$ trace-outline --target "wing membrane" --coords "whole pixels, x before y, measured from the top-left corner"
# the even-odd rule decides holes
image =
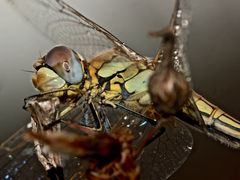
[[[172,23],[176,32],[175,33],[175,44],[174,46],[176,50],[175,51],[173,55],[174,55],[174,67],[176,70],[184,73],[187,81],[191,83],[190,69],[189,66],[186,53],[187,43],[189,32],[189,25],[191,21],[191,11],[190,4],[189,0],[177,0],[175,6],[174,13],[173,11],[172,18],[171,23]],[[189,107],[186,109],[192,110],[194,115],[195,120],[204,128],[204,122],[203,120],[192,96],[191,96],[186,104]]]
[[[34,152],[34,147],[32,143],[28,143],[23,140],[22,137],[24,133],[27,129],[27,127],[23,127],[16,133],[11,137],[3,143],[1,144],[0,149],[0,179],[10,180],[11,179],[39,179],[41,180],[46,179],[46,173],[43,167],[37,158],[36,154]],[[67,178],[71,177],[75,172],[84,167],[85,166],[80,166],[80,160],[75,157],[69,157],[65,159],[65,163],[68,164],[68,167],[64,169],[64,173]]]
[[[40,0],[36,1],[32,0],[8,0],[12,5],[15,8],[33,25],[51,40],[56,43],[64,44],[73,49],[81,53],[84,57],[88,59],[94,57],[97,53],[110,48],[116,48],[124,52],[132,58],[135,59],[145,59],[136,53],[128,47],[126,46],[118,39],[109,32],[86,17],[74,9],[62,0]]]
[[[145,148],[138,162],[140,163],[141,171],[141,179],[165,179],[171,176],[185,161],[189,155],[191,151],[193,144],[193,139],[190,131],[180,122],[176,120],[176,125],[168,124],[164,126],[164,130],[161,129],[160,136],[157,138]],[[135,136],[135,145],[138,146],[143,138],[152,126],[148,121],[132,113],[123,109],[117,108],[113,109],[106,106],[105,111],[108,116],[111,123],[118,127],[122,126],[130,128],[133,132]]]
[[[184,125],[179,122],[177,122],[175,126],[169,125],[165,126],[159,137],[157,138],[146,147],[138,160],[142,169],[141,174],[142,178],[151,177],[151,179],[165,179],[175,172],[184,162],[187,158],[191,151],[191,148],[193,144],[193,140],[190,132]],[[21,138],[26,129],[25,127],[24,127],[1,145],[0,152],[0,167],[1,165],[0,176],[2,179],[11,178],[35,178],[44,179],[46,175],[40,163],[37,159],[35,154],[33,145],[25,142]],[[147,120],[135,114],[120,108],[114,108],[103,105],[99,106],[95,103],[97,113],[101,114],[100,118],[105,121],[108,120],[112,128],[119,127],[126,127],[131,129],[135,136],[135,145],[137,148],[143,138],[152,126]],[[77,106],[66,114],[63,119],[68,120],[73,120],[80,124],[84,123],[83,119],[88,119],[89,122],[93,121],[94,117],[93,111],[89,110],[88,106],[83,106],[84,102],[82,99]],[[64,159],[64,169],[65,177],[69,178],[78,172],[84,173],[86,166],[78,157],[69,157]],[[29,173],[28,169],[34,170]],[[88,113],[88,116],[84,115]]]
[[[189,81],[191,80],[190,76],[189,63],[188,65],[186,54],[187,40],[189,32],[189,25],[191,21],[191,11],[190,4],[189,0],[177,0],[176,2],[174,11],[172,15],[172,22],[176,32],[175,31],[175,36],[176,40],[175,41],[175,49],[176,49],[174,53],[174,65],[175,69],[185,74],[188,81]]]

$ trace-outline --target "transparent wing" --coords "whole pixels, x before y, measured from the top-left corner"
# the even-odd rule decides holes
[[[177,121],[175,125],[167,125],[159,131],[157,138],[146,147],[138,160],[141,167],[141,175],[143,179],[165,179],[172,175],[185,161],[190,154],[193,144],[193,139],[190,132],[184,125]],[[46,173],[35,155],[33,145],[22,140],[21,137],[27,128],[25,126],[0,146],[0,175],[1,179],[31,178],[46,179]],[[138,115],[128,110],[119,107],[115,108],[99,105],[95,103],[96,111],[100,116],[105,129],[119,127],[126,127],[131,129],[135,135],[135,139],[134,143],[137,148],[144,137],[148,132],[152,126],[149,122],[140,115]],[[64,116],[61,120],[70,120],[83,125],[87,122],[87,126],[93,128],[99,125],[89,125],[89,122],[94,121],[96,115],[89,107],[85,105],[84,98],[81,99],[77,106]],[[64,173],[66,178],[70,178],[78,173],[84,173],[86,166],[79,158],[70,156],[64,159]],[[64,130],[69,130],[68,128]]]
[[[27,126],[25,126],[19,130],[8,139],[0,145],[0,179],[10,180],[11,179],[46,179],[47,174],[44,169],[42,165],[39,161],[36,155],[35,150],[33,143],[28,143],[22,139],[24,133],[28,130]],[[72,121],[76,121],[80,124],[90,128],[99,128],[99,124],[94,117],[95,115],[91,109],[85,101],[85,96],[79,99],[77,106],[64,116],[61,120]],[[81,161],[80,159],[76,157],[69,156],[64,158],[64,164],[68,166],[64,166],[64,174],[67,179],[71,178],[77,172],[84,172],[86,167]],[[49,101],[57,97],[51,96],[51,92],[46,94],[42,94],[31,96],[25,99],[25,109],[29,102],[33,102],[36,104],[43,102]],[[52,114],[56,114],[57,111],[62,111],[71,104],[68,103],[63,103],[58,108],[52,108]],[[54,123],[48,122],[50,123],[44,127],[52,126],[56,125],[56,122],[59,123],[61,122],[56,119],[52,121]],[[63,124],[62,127],[65,130],[74,131],[74,129],[69,128]],[[45,116],[41,114],[44,111],[37,111],[36,114],[38,117]]]
[[[43,168],[41,165],[34,154],[34,148],[32,144],[27,143],[22,140],[22,136],[25,131],[28,128],[24,127],[19,130],[7,140],[1,144],[0,149],[0,178],[6,180],[19,177],[26,179],[32,177],[41,177],[42,175],[44,178],[43,173]]]
[[[167,179],[175,172],[180,168],[187,159],[191,151],[193,144],[193,139],[191,133],[184,125],[180,123],[176,123],[176,127],[171,125],[164,127],[166,128],[165,132],[161,136],[161,137],[157,139],[151,144],[145,148],[144,152],[139,161],[142,169],[143,169],[141,176],[142,179],[153,179],[151,180],[160,179]]]
[[[24,133],[27,129],[27,127],[23,127],[13,135],[7,140],[1,144],[0,149],[0,179],[8,180],[15,179],[33,179],[46,180],[47,174],[44,169],[42,165],[38,160],[34,150],[35,149],[32,143],[28,143],[23,140],[22,137]],[[65,163],[68,164],[68,168],[64,168],[64,173],[66,178],[69,179],[77,171],[81,170],[85,166],[80,166],[80,161],[77,157],[65,157]]]
[[[193,144],[193,138],[190,131],[181,122],[177,121],[175,125],[168,124],[161,128],[159,132],[158,137],[145,148],[138,161],[140,165],[141,169],[141,179],[156,179],[161,180],[166,179],[169,177],[180,168],[188,157],[191,151]],[[104,111],[106,112],[107,116],[113,127],[120,127],[122,126],[130,128],[133,132],[135,136],[135,144],[137,148],[141,142],[143,138],[148,132],[152,126],[150,122],[142,117],[130,112],[129,110],[123,109],[118,107],[114,109],[107,106]]]
[[[175,36],[176,40],[175,43],[175,47],[176,51],[174,53],[174,65],[175,69],[179,71],[184,73],[188,82],[191,83],[191,78],[189,64],[187,60],[187,55],[186,51],[187,47],[187,43],[189,32],[189,27],[191,20],[192,15],[191,12],[190,1],[188,0],[176,0],[176,2],[174,12],[172,15],[172,23],[174,27],[175,31]],[[190,97],[187,104],[185,105],[189,107],[186,109],[192,110],[193,114],[194,114],[194,118],[200,125],[204,125],[203,120],[193,98],[194,97]]]
[[[80,13],[74,9],[62,0],[37,0],[39,1],[31,0],[8,0],[11,5],[27,19],[34,26],[51,40],[55,43],[62,44],[66,45],[82,54],[85,58],[89,59],[98,53],[106,49],[112,48],[116,48],[124,52],[132,58],[135,59],[141,59],[145,58],[136,53],[128,47],[126,46],[118,39],[109,32],[92,21],[84,16]]]
[[[177,0],[176,2],[174,11],[172,15],[172,20],[171,20],[175,30],[175,43],[174,48],[175,48],[173,61],[174,59],[174,65],[175,69],[185,74],[188,81],[192,80],[191,79],[189,66],[186,55],[187,41],[188,36],[189,32],[189,25],[191,21],[191,11],[190,4],[189,0]]]
[[[188,44],[189,26],[191,22],[192,15],[191,12],[190,1],[188,0],[176,0],[174,11],[173,11],[171,20],[170,24],[174,29],[175,33],[174,35],[175,41],[174,41],[173,64],[175,69],[180,72],[184,73],[187,81],[188,82],[192,85],[190,71],[189,64],[187,58],[187,52],[186,54]],[[193,118],[194,116],[193,120],[199,123],[197,124],[203,126],[200,128],[204,128],[204,122],[192,96],[190,96],[190,97],[185,105],[186,109],[192,112]],[[185,117],[181,119],[186,122]]]
[[[180,168],[188,157],[191,151],[193,144],[193,138],[190,132],[187,127],[177,120],[174,125],[172,124],[168,124],[161,129],[157,134],[157,138],[146,147],[140,157],[138,161],[140,165],[141,169],[141,179],[157,179],[161,180],[165,179],[169,177]],[[96,112],[101,119],[101,123],[103,123],[103,130],[107,131],[112,128],[126,127],[131,129],[135,137],[134,144],[137,148],[141,143],[143,139],[153,126],[152,125],[152,121],[149,119],[128,109],[117,106],[117,108],[113,108],[108,106],[99,105],[98,103],[94,103],[95,108]],[[82,102],[74,109],[65,116],[64,119],[72,119],[72,121],[82,124],[82,126],[88,116],[90,118],[86,121],[94,121],[94,116],[93,111],[89,110],[85,103]],[[84,105],[86,110],[82,110]]]

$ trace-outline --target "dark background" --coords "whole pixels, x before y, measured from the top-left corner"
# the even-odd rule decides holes
[[[213,103],[221,107],[227,112],[237,118],[239,118],[240,100],[240,77],[238,73],[240,68],[240,52],[239,48],[240,38],[240,26],[239,22],[240,16],[240,1],[234,0],[212,0],[204,1],[192,0],[192,9],[193,19],[190,31],[188,54],[193,80],[194,88],[201,94]],[[1,1],[0,12],[0,109],[0,141],[2,141],[18,129],[29,121],[29,114],[21,109],[23,102],[23,98],[35,93],[30,81],[31,74],[21,71],[21,69],[31,70],[32,63],[40,54],[44,54],[54,44],[40,34],[15,12],[5,1]],[[174,0],[123,0],[119,1],[101,0],[90,0],[86,1],[80,0],[78,1],[67,1],[72,5],[88,17],[109,30],[127,44],[135,50],[148,56],[154,55],[159,44],[159,40],[149,38],[146,33],[152,30],[158,30],[168,23],[173,5]],[[182,168],[169,179],[175,180],[180,179],[223,179],[235,180],[240,179],[240,153],[221,144],[197,132],[193,132],[195,142],[192,154]]]

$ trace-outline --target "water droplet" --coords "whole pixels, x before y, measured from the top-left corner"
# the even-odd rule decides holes
[[[130,124],[127,124],[128,129],[130,126]]]
[[[13,159],[13,157],[10,153],[8,156],[9,159]]]
[[[32,128],[32,123],[28,123],[27,126],[27,128]]]
[[[191,82],[191,77],[186,77],[186,81],[188,82]]]
[[[10,175],[7,175],[3,178],[6,180],[10,179]]]
[[[190,150],[192,150],[192,146],[188,146],[186,147]]]
[[[187,27],[189,25],[189,21],[187,20],[183,20],[182,22],[182,26],[185,27]]]
[[[178,26],[177,24],[175,27],[176,30],[179,30],[180,28],[179,24]]]
[[[182,10],[178,10],[177,13],[177,18],[180,18],[182,15]]]
[[[124,120],[127,120],[128,118],[128,116],[124,116]]]
[[[144,122],[140,124],[140,127],[145,125],[146,123],[147,125],[147,121],[144,121]]]

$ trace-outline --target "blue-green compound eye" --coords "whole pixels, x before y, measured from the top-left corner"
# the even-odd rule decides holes
[[[79,59],[75,53],[70,49],[64,46],[56,46],[48,52],[45,59],[45,63],[49,66],[61,77],[67,82],[71,84],[77,84],[81,82],[83,78],[83,68],[81,63]]]

